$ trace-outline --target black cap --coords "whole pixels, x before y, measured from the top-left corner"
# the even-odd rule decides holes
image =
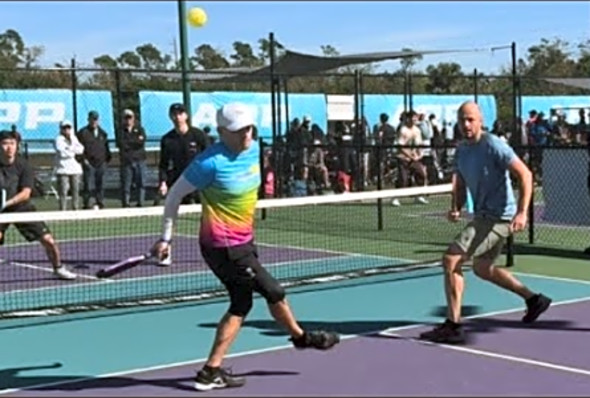
[[[1,130],[0,133],[0,141],[2,141],[6,139],[14,139],[18,141],[19,141],[20,137],[19,133],[15,131],[7,130]]]
[[[169,109],[169,114],[176,113],[186,112],[186,110],[185,106],[181,103],[175,103],[171,105]]]
[[[98,120],[99,118],[99,116],[98,112],[94,111],[90,111],[88,114],[88,118],[94,120]]]

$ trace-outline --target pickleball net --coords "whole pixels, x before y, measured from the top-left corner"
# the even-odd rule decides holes
[[[43,247],[37,242],[26,242],[13,225],[7,230],[4,243],[0,248],[0,277],[2,289],[0,296],[0,316],[5,318],[61,314],[74,312],[194,301],[224,295],[224,288],[209,270],[199,254],[198,235],[201,205],[183,205],[180,209],[172,247],[172,266],[162,267],[152,260],[110,279],[99,279],[94,276],[98,270],[130,256],[145,253],[160,236],[163,207],[91,210],[66,212],[45,212],[0,214],[0,224],[45,221],[59,245],[63,264],[79,276],[75,281],[62,281],[55,278]],[[465,223],[450,223],[445,219],[450,200],[450,184],[433,186],[320,196],[262,200],[257,203],[256,242],[261,262],[286,287],[326,283],[384,273],[420,276],[441,272],[438,263],[442,252]],[[397,198],[402,206],[391,205]]]

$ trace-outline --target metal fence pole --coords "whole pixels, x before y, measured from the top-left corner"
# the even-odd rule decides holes
[[[76,63],[75,58],[72,58],[71,63],[71,78],[72,98],[73,120],[72,120],[74,131],[77,132],[78,130],[78,126],[77,122],[78,118],[77,105],[77,82],[76,67]]]

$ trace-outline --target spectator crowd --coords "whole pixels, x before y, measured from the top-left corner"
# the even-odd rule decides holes
[[[263,188],[261,192],[265,197],[300,196],[347,192],[384,187],[403,187],[432,185],[448,181],[452,169],[454,146],[461,139],[458,126],[445,120],[439,121],[435,115],[410,110],[402,113],[397,121],[391,121],[387,113],[383,113],[372,127],[364,116],[358,126],[352,121],[330,121],[325,131],[308,116],[293,119],[284,135],[280,135],[274,146],[263,142]],[[60,210],[66,210],[70,201],[72,209],[100,209],[105,207],[105,176],[113,158],[107,133],[100,124],[99,114],[92,110],[88,115],[86,125],[76,132],[71,121],[65,119],[58,125],[59,131],[54,141],[55,157],[54,172]],[[588,145],[588,127],[586,109],[579,109],[577,121],[568,121],[562,109],[552,109],[548,117],[542,112],[531,110],[526,121],[517,120],[515,132],[512,124],[495,121],[488,131],[504,139],[523,157],[530,163],[538,176],[542,175],[541,165],[544,148],[557,145]],[[171,130],[163,134],[160,143],[155,204],[157,204],[192,159],[214,141],[210,127],[202,129],[191,126],[187,112],[181,103],[170,105],[169,115]],[[147,136],[134,111],[125,108],[115,135],[120,183],[120,202],[122,207],[146,206],[147,167],[146,144]],[[198,194],[185,198],[184,203],[198,203]],[[417,197],[416,201],[423,204],[429,202],[426,197]],[[400,201],[394,200],[391,205],[400,206]]]

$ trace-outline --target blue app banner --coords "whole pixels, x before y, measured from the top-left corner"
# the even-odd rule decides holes
[[[590,96],[522,96],[522,118],[526,121],[531,110],[544,113],[547,120],[549,118],[551,109],[559,109],[563,107],[568,108],[574,108],[579,107],[590,108]],[[569,123],[576,124],[579,120],[579,109],[565,109],[560,112],[566,116],[566,121]]]
[[[457,117],[457,111],[459,107],[463,102],[474,99],[472,95],[413,95],[413,109],[419,113],[425,113],[426,115],[435,114],[440,127],[442,127],[443,122],[455,124]],[[364,96],[364,113],[371,126],[378,123],[380,113],[387,113],[389,116],[389,123],[396,127],[399,122],[399,118],[404,110],[404,106],[403,95],[382,95],[368,94]],[[491,127],[497,116],[496,98],[492,95],[480,95],[478,98],[478,104],[482,110],[485,126]]]
[[[22,135],[24,140],[53,140],[59,132],[59,122],[64,119],[70,119],[73,123],[73,98],[71,90],[61,89],[42,89],[20,90],[6,89],[8,90],[0,90],[0,129],[9,129],[14,124]],[[88,112],[92,110],[99,113],[99,122],[110,138],[114,139],[113,105],[110,91],[100,91],[78,90],[76,94],[77,108],[77,128],[80,129],[87,124]],[[33,150],[35,144],[31,144]]]
[[[250,92],[192,92],[191,97],[191,125],[201,128],[209,125],[215,134],[216,126],[215,114],[218,108],[225,104],[232,102],[241,102],[251,106],[257,123],[259,134],[265,141],[270,142],[272,138],[272,123],[271,98],[270,93]],[[145,91],[139,91],[141,122],[149,139],[158,139],[173,127],[168,115],[168,110],[171,103],[182,102],[182,92]],[[290,94],[288,98],[289,104],[289,116],[291,120],[296,117],[300,119],[307,115],[325,131],[327,123],[327,107],[325,95],[321,94]],[[281,133],[284,135],[288,128],[284,98],[281,98]]]

